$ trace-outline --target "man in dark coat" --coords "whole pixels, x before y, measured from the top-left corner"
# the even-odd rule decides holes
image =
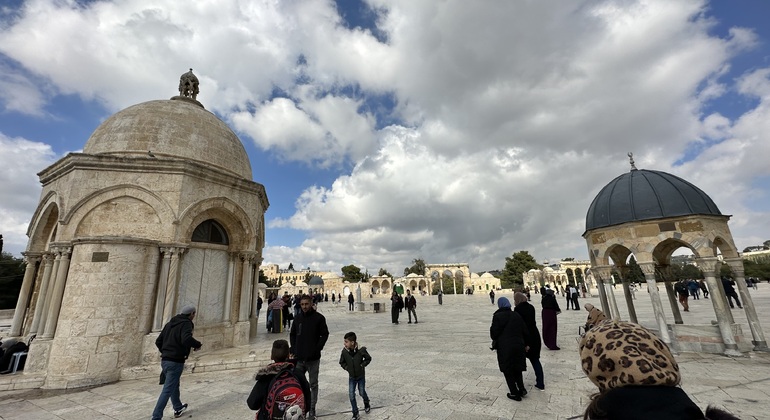
[[[510,301],[505,297],[499,297],[498,302],[498,310],[494,313],[490,330],[490,336],[495,346],[499,368],[503,373],[510,391],[506,396],[519,402],[527,392],[524,386],[522,372],[526,370],[525,345],[528,335],[527,328],[519,314],[512,311]]]
[[[727,277],[721,277],[722,284],[725,292],[726,297],[731,308],[734,308],[733,299],[735,302],[739,308],[743,308],[737,294],[734,288],[735,282]]]
[[[348,299],[349,311],[353,311],[354,309],[354,304],[355,300],[352,292],[350,292],[348,296]]]
[[[514,303],[515,305],[514,312],[521,316],[527,328],[528,334],[526,344],[528,348],[526,352],[526,356],[529,360],[532,366],[536,376],[536,382],[535,387],[540,390],[544,390],[544,374],[541,362],[540,363],[541,337],[536,322],[536,313],[535,308],[529,303],[525,294],[518,292],[514,294]]]
[[[330,334],[324,316],[314,310],[311,296],[303,295],[300,300],[301,312],[292,325],[290,332],[291,355],[298,360],[296,369],[303,377],[306,371],[309,375],[309,380],[312,396],[310,408],[306,420],[314,420],[319,388],[318,381],[321,353]]]
[[[163,387],[152,415],[152,420],[160,420],[170,398],[174,411],[174,417],[180,417],[187,408],[189,404],[183,404],[180,399],[179,388],[181,375],[183,371],[185,361],[188,357],[191,348],[196,351],[201,348],[202,343],[193,338],[193,331],[194,327],[193,320],[196,314],[196,308],[191,305],[183,306],[181,313],[173,317],[164,327],[155,342],[156,347],[160,350],[162,371],[160,378],[164,378]]]

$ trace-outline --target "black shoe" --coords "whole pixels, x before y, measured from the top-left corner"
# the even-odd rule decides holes
[[[371,409],[370,405],[365,405],[365,406],[364,410],[366,414],[370,413]]]
[[[508,398],[517,401],[521,401],[522,399],[520,395],[508,393],[506,394]]]
[[[408,324],[412,324],[411,320],[410,322],[409,320]]]
[[[182,417],[182,414],[187,410],[188,406],[188,404],[183,404],[179,410],[175,410],[174,413],[174,418],[178,418]]]
[[[521,389],[520,394],[523,397],[525,397],[527,394],[528,393],[526,389]]]
[[[540,390],[541,391],[543,391],[545,387],[544,385],[537,385],[536,383],[535,388],[536,388]]]
[[[416,324],[419,322],[417,321],[413,322]]]

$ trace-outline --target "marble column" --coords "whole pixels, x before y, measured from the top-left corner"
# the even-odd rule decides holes
[[[754,346],[753,351],[769,351],[768,346],[763,333],[756,310],[745,280],[745,274],[743,262],[742,258],[733,258],[724,260],[731,268],[734,274],[737,285],[752,335],[752,342]]]
[[[154,332],[158,332],[162,330],[164,323],[164,314],[165,300],[172,252],[170,247],[160,247],[158,251],[162,254],[162,259],[160,269],[156,283],[156,295],[154,311],[152,331]]]
[[[614,279],[610,276],[610,281],[605,284],[605,289],[608,300],[610,311],[610,317],[614,320],[622,320],[617,305],[616,298],[614,292]]]
[[[249,317],[256,319],[256,312],[257,302],[259,295],[258,282],[259,284],[259,267],[261,266],[263,259],[257,255],[254,260],[254,266],[255,268],[252,272],[257,274],[252,275],[251,300],[251,309]]]
[[[622,282],[623,290],[628,309],[630,321],[634,323],[638,323],[637,317],[634,306],[633,302],[633,298],[630,289],[629,282],[625,277]]]
[[[723,264],[721,260],[717,259],[713,273],[716,280],[716,283],[719,290],[718,296],[721,296],[721,299],[724,299],[725,307],[729,306],[723,282],[721,280],[721,265]],[[730,324],[735,324],[734,317],[731,310],[726,312]]]
[[[59,267],[61,260],[61,255],[56,248],[52,246],[51,248],[54,259],[49,280],[49,282],[45,298],[42,315],[38,327],[38,332],[44,333],[46,323],[50,309],[51,298],[54,285],[56,284],[56,278],[59,271]]]
[[[72,247],[67,244],[57,245],[56,250],[59,255],[59,263],[54,284],[52,290],[50,304],[48,310],[48,314],[46,318],[45,329],[41,338],[53,338],[56,329],[67,279],[70,260],[70,255],[72,251]]]
[[[592,272],[596,280],[597,284],[596,284],[600,299],[601,309],[606,314],[610,314],[609,303],[608,303],[606,290],[604,286],[605,281],[610,278],[611,272],[611,266],[596,266],[592,268]]]
[[[705,257],[696,260],[703,272],[708,286],[711,292],[711,301],[717,318],[717,322],[722,339],[725,346],[725,354],[731,356],[739,356],[743,355],[738,351],[737,343],[734,337],[732,327],[733,322],[730,322],[729,312],[723,290],[719,286],[716,276],[717,269],[720,265],[717,257]]]
[[[235,262],[237,258],[237,254],[233,253],[228,253],[228,272],[226,282],[226,287],[224,304],[223,313],[223,319],[227,322],[231,322],[231,312],[232,302],[233,288],[235,268]]]
[[[23,252],[22,254],[26,262],[25,272],[22,284],[14,314],[9,335],[11,337],[18,337],[22,335],[23,325],[26,312],[29,302],[32,284],[37,272],[37,267],[38,263],[41,259],[41,254],[33,252]]]
[[[175,314],[176,294],[178,285],[180,270],[180,263],[181,255],[185,252],[186,248],[182,247],[169,247],[167,252],[171,253],[169,268],[168,280],[167,280],[163,314],[163,324],[169,321]]]
[[[243,322],[248,321],[250,306],[250,293],[252,272],[251,267],[255,254],[252,250],[247,252],[241,252],[240,257],[242,262],[241,279],[241,285],[238,316],[238,321]]]
[[[659,336],[663,342],[670,346],[672,344],[662,304],[657,286],[655,275],[655,262],[639,262],[639,265],[645,276],[654,313],[659,330]]]
[[[675,324],[684,324],[682,316],[679,308],[678,297],[672,284],[674,277],[670,265],[660,267],[659,270],[664,281],[664,285],[666,290],[668,299],[674,318]]]
[[[30,334],[36,334],[40,326],[42,317],[45,316],[44,312],[46,297],[48,295],[48,291],[54,257],[52,253],[47,252],[42,255],[43,273],[41,283],[37,295],[32,323],[30,330]]]

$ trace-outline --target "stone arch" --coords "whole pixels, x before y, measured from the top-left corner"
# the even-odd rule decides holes
[[[696,258],[700,257],[698,251],[690,244],[682,240],[672,238],[668,238],[657,244],[652,252],[653,258],[659,265],[669,265],[671,261],[671,257],[676,250],[683,247],[688,248]]]
[[[373,280],[371,283],[371,288],[373,293],[376,294],[380,292],[380,284],[378,280]]]
[[[726,239],[720,236],[715,236],[712,241],[712,251],[714,256],[717,256],[720,252],[723,258],[739,258],[740,256],[731,240]]]
[[[381,284],[381,293],[386,294],[390,293],[390,288],[391,286],[389,281],[387,280],[383,280]]]
[[[187,242],[198,225],[208,219],[213,219],[222,225],[227,231],[230,236],[230,250],[243,250],[252,249],[256,245],[250,219],[246,212],[236,203],[225,197],[216,197],[202,200],[190,205],[180,215],[176,241],[181,242]]]
[[[48,194],[38,207],[32,221],[28,227],[27,234],[30,239],[27,251],[38,252],[43,252],[48,248],[48,244],[55,239],[60,213],[59,211],[60,207],[56,196],[53,192]]]
[[[99,190],[87,195],[72,206],[73,207],[62,216],[62,224],[69,224],[73,221],[79,221],[94,207],[99,204],[109,200],[121,197],[130,197],[145,202],[154,209],[160,220],[162,225],[170,225],[177,222],[175,214],[169,203],[157,194],[145,188],[133,185],[124,184],[120,184]]]
[[[74,229],[69,232],[75,238],[90,237],[121,236],[144,238],[152,236],[153,232],[162,231],[164,227],[161,220],[154,207],[145,201],[132,196],[124,195],[98,201],[94,201],[92,206],[84,207],[84,215],[77,219],[77,223],[73,225]]]

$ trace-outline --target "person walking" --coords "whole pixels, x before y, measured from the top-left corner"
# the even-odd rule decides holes
[[[443,304],[443,291],[439,290],[437,295],[438,299],[438,304],[441,305]]]
[[[674,287],[679,299],[679,303],[683,306],[685,312],[689,312],[689,305],[688,301],[689,293],[685,280],[681,280],[676,283],[675,287]]]
[[[393,292],[391,298],[391,308],[392,324],[398,324],[400,308],[399,309],[400,302],[400,298],[395,290]]]
[[[527,328],[526,351],[526,357],[530,362],[535,373],[536,379],[535,387],[540,390],[544,390],[544,374],[541,362],[540,363],[541,336],[536,323],[536,312],[534,307],[528,302],[528,298],[522,293],[518,292],[514,294],[514,312],[520,315],[524,322]]]
[[[262,295],[258,295],[255,318],[256,317],[258,320],[260,312],[263,305],[263,300],[261,296]]]
[[[703,293],[705,299],[709,299],[709,292],[704,280],[703,281],[702,279],[698,281],[699,285],[700,288]]]
[[[700,288],[698,284],[693,279],[689,279],[688,281],[687,279],[687,285],[690,296],[691,297],[695,300],[699,300],[699,296]]]
[[[319,389],[318,381],[321,353],[328,339],[329,333],[325,317],[314,309],[312,296],[303,295],[300,300],[301,311],[298,317],[294,320],[290,332],[290,353],[297,361],[296,370],[303,376],[308,373],[312,397],[306,420],[315,420],[315,415]]]
[[[156,340],[155,345],[161,353],[161,380],[163,386],[152,415],[152,420],[161,420],[169,399],[171,400],[175,418],[181,417],[188,407],[187,403],[182,403],[180,397],[180,381],[185,361],[189,357],[190,349],[199,350],[203,344],[193,337],[194,324],[192,322],[196,314],[196,308],[192,305],[185,305],[179,314],[173,317],[163,328]]]
[[[494,313],[490,329],[490,335],[497,353],[497,358],[499,369],[503,374],[509,389],[507,397],[519,402],[527,393],[523,383],[522,372],[526,370],[526,342],[528,338],[527,328],[520,315],[512,311],[510,301],[505,297],[500,297],[497,302],[498,310]]]
[[[266,404],[268,395],[270,390],[269,387],[274,378],[284,371],[288,372],[297,380],[302,390],[302,394],[297,396],[301,401],[306,410],[310,407],[311,401],[311,393],[310,386],[305,376],[297,372],[294,364],[288,361],[289,355],[289,344],[285,339],[274,340],[271,351],[271,358],[274,362],[258,370],[255,377],[256,382],[252,390],[247,399],[247,406],[253,410],[258,410],[255,420],[270,420],[270,414],[267,409]],[[305,410],[302,414],[306,414]]]
[[[542,309],[541,313],[543,329],[543,341],[550,350],[561,350],[557,345],[557,315],[561,313],[554,291],[548,288],[542,298],[541,303]]]
[[[348,372],[349,376],[349,398],[352,410],[352,416],[351,420],[360,420],[359,412],[357,404],[355,392],[357,387],[364,403],[364,411],[368,414],[371,410],[370,401],[365,388],[365,368],[372,360],[365,346],[359,348],[355,332],[347,332],[344,337],[344,347],[341,353],[339,362],[342,368]]]
[[[495,294],[494,290],[490,290],[489,296],[492,304],[494,305],[495,301]]]
[[[569,290],[571,298],[572,309],[575,310],[579,310],[579,293],[577,288],[573,285],[569,286]]]
[[[414,315],[414,324],[418,323],[415,307],[416,308],[417,303],[415,298],[408,289],[406,292],[405,306],[407,310],[409,319],[409,324],[413,323],[412,322],[412,315]]]
[[[353,311],[354,309],[354,305],[355,299],[353,295],[352,290],[348,295],[348,301],[349,311]]]
[[[742,305],[734,288],[735,283],[734,280],[728,278],[723,276],[721,279],[725,293],[726,297],[731,308],[734,308],[733,299],[738,307],[742,309]]]

